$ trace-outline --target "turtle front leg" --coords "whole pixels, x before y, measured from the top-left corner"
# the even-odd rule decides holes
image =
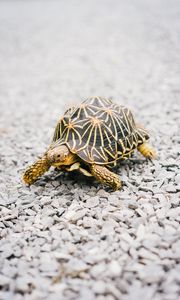
[[[120,179],[119,176],[109,170],[104,166],[94,164],[90,166],[90,168],[92,175],[102,183],[110,186],[115,190],[117,190],[121,188],[122,184]]]
[[[32,165],[29,167],[28,167],[23,176],[23,179],[25,183],[29,185],[33,184],[36,180],[46,172],[48,171],[51,165],[47,160],[46,156],[44,156],[38,160]]]
[[[138,151],[145,157],[151,159],[155,159],[157,157],[157,153],[156,153],[155,149],[152,148],[149,144],[145,142],[146,143],[144,143],[137,147]]]

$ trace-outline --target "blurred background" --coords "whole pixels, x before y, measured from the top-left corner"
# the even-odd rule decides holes
[[[142,0],[130,1],[107,0],[91,1],[86,0],[50,1],[18,1],[0,1],[0,84],[0,99],[1,103],[8,101],[11,104],[20,105],[24,112],[40,113],[47,108],[50,114],[54,114],[54,110],[61,110],[58,105],[63,107],[74,101],[78,101],[91,95],[99,95],[113,98],[120,102],[124,102],[138,108],[142,105],[153,106],[157,101],[161,101],[164,94],[168,93],[169,88],[176,88],[178,78],[175,76],[179,70],[179,42],[180,8],[179,1],[159,0],[146,1]],[[36,107],[37,103],[41,103],[40,108]]]
[[[19,1],[0,1],[0,96],[2,132],[5,126],[9,136],[16,136],[15,143],[26,145],[40,151],[48,144],[51,139],[56,122],[67,107],[90,96],[96,95],[113,98],[116,102],[130,106],[142,123],[146,124],[156,137],[156,130],[163,130],[167,133],[170,124],[161,125],[167,120],[166,113],[173,110],[177,111],[177,104],[179,100],[180,68],[180,0],[154,0],[150,1],[138,0],[131,1],[111,0],[94,0],[42,1]],[[155,122],[161,112],[162,118],[159,123]]]
[[[43,128],[49,120],[51,126],[67,106],[84,98],[94,95],[114,98],[117,102],[129,105],[137,111],[144,106],[156,114],[159,109],[157,102],[161,103],[161,110],[170,105],[172,96],[167,97],[167,93],[174,92],[174,97],[179,85],[179,58],[180,44],[179,40],[180,18],[180,5],[178,0],[154,0],[150,1],[138,0],[134,1],[104,0],[97,1],[93,0],[43,1],[18,1],[0,1],[0,102],[7,114],[13,112],[23,118],[30,124],[33,117],[35,128],[40,122]],[[18,113],[17,108],[24,112]],[[5,109],[8,101],[8,111]]]

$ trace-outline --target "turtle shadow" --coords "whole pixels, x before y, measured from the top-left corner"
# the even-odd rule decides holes
[[[97,181],[95,177],[88,177],[80,173],[79,171],[75,170],[71,172],[64,172],[57,170],[59,169],[53,169],[49,174],[45,175],[42,182],[38,180],[38,184],[41,185],[45,185],[48,183],[53,185],[53,182],[59,183],[59,185],[66,185],[68,190],[70,186],[75,189],[76,188],[83,189],[87,188],[91,189],[93,186],[97,191],[103,188],[106,192],[110,193],[113,191],[111,187],[106,186]],[[146,160],[141,158],[135,157],[129,158],[131,159],[121,161],[119,164],[111,169],[112,171],[121,177],[125,170],[128,173],[129,170],[133,169],[134,166],[143,164]],[[123,186],[127,186],[126,182],[122,181],[123,182]]]
[[[55,171],[56,173],[53,180],[62,183],[60,184],[65,184],[70,185],[71,183],[73,187],[76,183],[79,187],[79,188],[83,188],[85,186],[91,187],[92,185],[96,187],[99,185],[96,183],[96,179],[93,177],[86,177],[86,176],[82,174],[77,171],[67,172],[65,172],[58,174],[56,170]]]

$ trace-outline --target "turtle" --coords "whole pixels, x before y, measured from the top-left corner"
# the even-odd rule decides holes
[[[121,181],[118,175],[113,171],[113,167],[117,166],[121,161],[129,158],[136,148],[144,157],[151,159],[156,158],[156,151],[147,142],[149,135],[144,127],[135,122],[133,115],[130,109],[122,105],[116,104],[110,99],[95,96],[88,98],[76,106],[69,108],[59,120],[56,126],[52,141],[50,145],[42,156],[35,163],[28,167],[23,176],[24,182],[30,186],[52,166],[61,171],[70,171],[78,170],[83,174],[89,177],[93,176],[101,183],[109,186],[115,190],[121,189],[122,185]]]

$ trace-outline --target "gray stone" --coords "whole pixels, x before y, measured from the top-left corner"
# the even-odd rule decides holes
[[[114,231],[114,229],[117,225],[118,227],[118,223],[117,223],[112,219],[113,220],[106,221],[103,223],[101,235],[102,237],[105,236],[109,235],[113,235]]]
[[[115,277],[119,277],[121,273],[122,269],[122,268],[118,262],[114,260],[115,261],[111,261],[108,265],[108,272],[109,276]]]
[[[49,228],[53,225],[54,221],[52,217],[48,217],[46,216],[42,218],[40,222],[42,224],[42,228],[45,229]]]
[[[73,215],[72,216],[70,220],[75,223],[80,219],[81,219],[85,216],[87,211],[85,210],[87,209],[83,209],[81,210],[75,211],[77,212]]]
[[[61,238],[65,241],[71,240],[72,237],[69,231],[64,229],[64,230],[61,231]]]
[[[26,277],[18,277],[16,280],[15,284],[15,288],[17,292],[29,293],[30,289],[29,283],[30,283],[29,279]]]
[[[41,198],[40,201],[41,204],[44,205],[50,204],[52,201],[51,197],[49,196],[45,196]]]
[[[72,257],[68,254],[59,252],[53,252],[54,257],[59,261],[70,261],[68,260]]]
[[[172,193],[176,193],[176,186],[172,185],[174,184],[170,184],[165,187],[165,188],[167,192]]]
[[[10,284],[11,280],[10,278],[1,274],[0,275],[0,284],[3,288],[4,287]]]
[[[97,280],[97,281],[93,283],[92,288],[94,292],[94,293],[99,294],[105,294],[106,290],[106,285],[104,281]]]
[[[54,199],[51,204],[52,206],[52,207],[56,208],[60,208],[60,204],[58,199]]]
[[[171,300],[178,299],[180,266],[179,261],[180,184],[179,133],[180,58],[179,54],[180,0],[166,1],[129,1],[110,0],[98,1],[47,1],[14,1],[0,1],[0,177],[0,299],[5,300],[69,299],[88,300],[132,300],[136,299],[157,300]],[[88,178],[77,172],[56,172],[53,167],[31,186],[26,186],[22,181],[22,175],[25,169],[45,152],[51,142],[55,126],[68,108],[77,105],[80,100],[97,93],[127,107],[132,110],[136,122],[148,130],[150,137],[148,142],[157,150],[158,156],[156,160],[147,160],[136,150],[130,159],[122,161],[112,170],[122,179],[122,189],[117,191],[101,184],[94,178]]]
[[[122,205],[122,203],[121,202],[116,195],[110,195],[108,198],[109,203],[114,206],[117,207],[123,206]]]
[[[167,210],[166,216],[168,217],[175,218],[179,216],[180,218],[180,207],[175,207],[177,208],[171,208],[168,212]]]
[[[59,268],[59,266],[58,262],[57,262],[53,259],[52,258],[49,253],[42,253],[40,259],[40,264],[39,268],[41,272],[48,273],[46,274],[53,272],[57,272]]]
[[[144,248],[142,248],[138,251],[138,255],[143,258],[150,260],[155,261],[158,259],[157,255]]]
[[[86,217],[86,215],[83,219],[83,223],[82,224],[84,228],[90,228],[96,225],[96,221],[92,218],[90,217]]]
[[[106,270],[106,268],[107,268],[105,263],[100,263],[96,265],[95,265],[91,268],[90,272],[93,277],[98,279]]]
[[[177,174],[175,178],[175,182],[177,185],[180,184],[180,174]]]
[[[83,205],[88,208],[92,208],[98,206],[99,204],[99,197],[97,196],[89,198],[88,198],[85,204]]]

